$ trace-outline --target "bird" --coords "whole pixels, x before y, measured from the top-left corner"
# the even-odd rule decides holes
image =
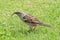
[[[38,30],[36,29],[37,25],[49,27],[51,28],[51,25],[47,24],[44,23],[39,20],[35,17],[30,14],[27,13],[22,11],[19,11],[12,13],[15,14],[18,16],[19,16],[20,19],[28,25],[30,29],[29,28],[29,32],[31,30]]]

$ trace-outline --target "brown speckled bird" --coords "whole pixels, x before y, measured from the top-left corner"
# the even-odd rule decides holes
[[[44,24],[44,23],[40,21],[36,18],[31,15],[24,12],[14,12],[14,14],[17,14],[22,21],[29,25],[30,29],[31,31],[31,29],[36,30],[36,26],[39,25],[43,26],[52,27],[50,25],[46,24]]]

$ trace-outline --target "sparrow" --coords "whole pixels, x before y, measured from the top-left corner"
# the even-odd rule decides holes
[[[29,31],[32,30],[36,30],[37,25],[46,26],[47,27],[51,27],[51,25],[46,24],[42,22],[33,16],[29,14],[24,12],[19,11],[17,12],[12,13],[15,14],[18,16],[19,16],[20,19],[28,25],[29,25],[30,28]]]

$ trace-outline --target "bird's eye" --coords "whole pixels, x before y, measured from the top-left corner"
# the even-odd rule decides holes
[[[25,17],[22,18],[25,19]]]

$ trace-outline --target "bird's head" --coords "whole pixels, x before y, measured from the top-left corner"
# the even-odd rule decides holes
[[[19,12],[14,12],[14,14],[21,15],[23,13]]]

